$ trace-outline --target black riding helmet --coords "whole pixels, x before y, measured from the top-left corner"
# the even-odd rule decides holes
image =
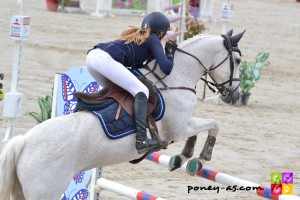
[[[160,32],[164,32],[166,33],[170,28],[170,24],[169,20],[163,13],[159,12],[153,12],[147,15],[146,15],[142,22],[141,28],[146,28],[149,26],[152,32],[156,34],[157,34]]]

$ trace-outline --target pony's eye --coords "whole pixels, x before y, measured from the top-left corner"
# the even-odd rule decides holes
[[[236,59],[236,63],[239,64],[240,64],[241,60],[242,59]]]

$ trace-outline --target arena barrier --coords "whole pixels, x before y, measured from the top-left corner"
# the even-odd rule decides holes
[[[117,0],[111,1],[113,0],[97,0],[96,9],[96,11],[90,15],[100,17],[114,17],[114,15],[112,12],[112,11],[120,13],[126,13],[139,14],[142,16],[144,16],[146,14],[147,10],[147,1],[132,1],[134,0],[128,1]]]
[[[177,38],[177,43],[183,42],[184,38],[185,23],[185,19],[186,5],[185,0],[181,0],[181,2],[177,4],[172,4],[172,0],[170,3],[170,6],[164,8],[163,10],[168,17],[171,24],[178,23],[179,21],[179,25],[178,30],[168,32],[164,38],[163,39],[167,41],[172,39]],[[178,9],[178,13],[177,15],[174,11],[174,9]]]
[[[203,0],[201,1],[201,5],[200,8],[201,6],[200,17],[201,19],[206,22],[210,22],[214,21],[213,18],[214,2],[214,0]]]
[[[182,7],[183,3],[179,3],[177,4],[171,5],[168,7],[164,8],[164,11],[172,10],[176,9],[180,9],[178,8]]]
[[[82,1],[80,0],[60,0],[62,1],[58,1],[60,6],[58,9],[59,9],[59,11],[67,12],[72,13],[74,12],[79,13],[84,13],[84,11],[82,7]]]
[[[203,167],[197,174],[196,176],[225,185],[226,186],[237,186],[237,188],[243,187],[246,191],[268,199],[277,200],[300,200],[300,197],[293,195],[271,195],[271,189],[268,187],[248,181],[219,172]],[[148,160],[159,164],[165,167],[168,167],[168,165],[170,158],[169,156],[154,152],[147,157]],[[179,169],[182,171],[186,172],[186,163]],[[254,190],[252,188],[263,188]],[[248,188],[251,187],[251,189],[247,190],[245,189]]]
[[[114,16],[111,12],[111,10],[112,0],[97,0],[96,9],[97,10],[93,13],[91,13],[91,16],[100,17],[114,17]]]
[[[97,188],[97,190],[105,189],[110,191],[124,196],[132,199],[141,200],[167,200],[151,194],[126,186],[112,181],[107,180],[103,178],[99,178],[97,181],[97,186],[101,188],[99,188]]]

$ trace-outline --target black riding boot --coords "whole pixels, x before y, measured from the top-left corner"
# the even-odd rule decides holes
[[[142,154],[147,152],[149,149],[154,148],[159,146],[159,142],[156,140],[154,140],[147,138],[147,99],[146,95],[142,92],[140,92],[135,96],[134,105],[134,116],[136,127],[136,148],[138,152],[138,154]]]

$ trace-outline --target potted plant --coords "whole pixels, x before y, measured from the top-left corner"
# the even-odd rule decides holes
[[[269,53],[264,52],[260,52],[256,57],[255,63],[251,63],[246,61],[242,61],[240,65],[240,81],[241,93],[240,97],[242,106],[243,105],[247,105],[249,98],[251,94],[251,93],[248,91],[254,87],[256,81],[260,79],[260,70],[271,63],[268,61]]]
[[[48,11],[58,12],[56,11],[58,11],[59,3],[60,5],[60,0],[46,0],[46,7]]]
[[[206,29],[205,24],[201,22],[199,22],[197,18],[195,18],[187,17],[185,23],[186,28],[184,34],[184,40],[185,40],[201,33],[205,31]]]
[[[40,114],[36,112],[30,112],[29,115],[36,119],[37,123],[41,123],[51,118],[52,106],[52,97],[48,95],[44,98],[45,97],[40,97],[38,98],[38,102],[40,109]]]

